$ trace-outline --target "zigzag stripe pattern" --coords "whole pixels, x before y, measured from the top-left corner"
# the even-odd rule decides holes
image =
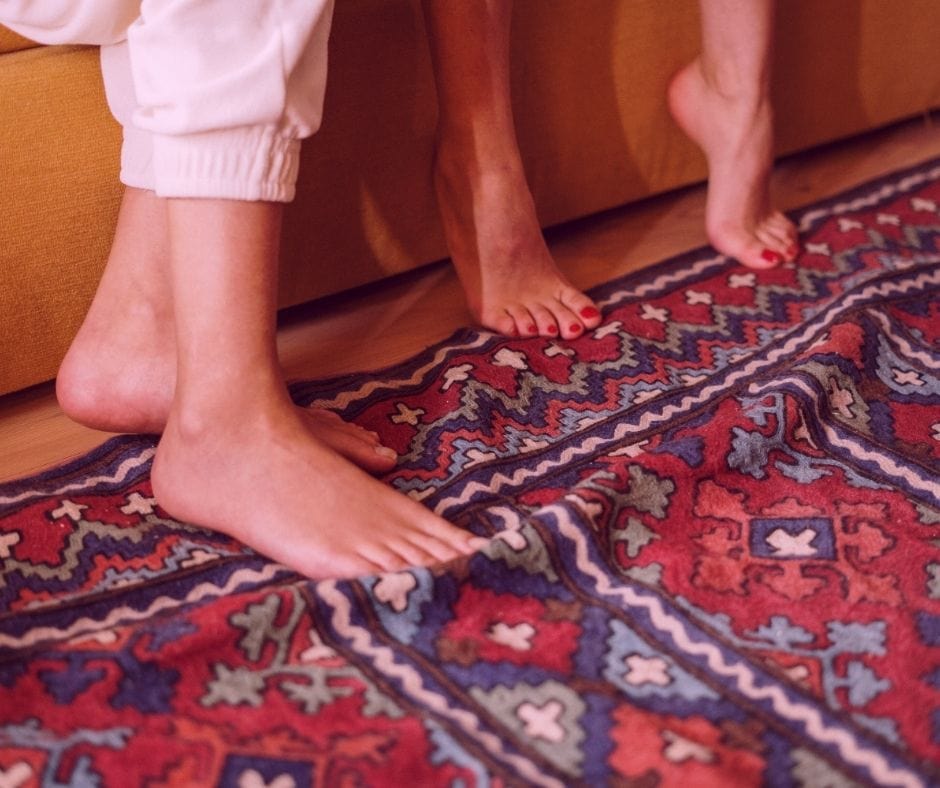
[[[86,637],[116,628],[126,626],[136,621],[149,620],[160,613],[223,596],[246,586],[266,584],[285,572],[284,568],[276,564],[269,564],[258,570],[245,569],[234,572],[223,583],[213,582],[203,582],[189,589],[184,597],[161,596],[144,609],[138,610],[131,607],[119,607],[108,610],[107,616],[101,619],[85,617],[74,619],[65,627],[56,626],[31,628],[24,635],[15,636],[0,632],[0,649],[17,650],[31,648],[37,645]]]
[[[122,461],[115,471],[105,474],[89,477],[84,477],[79,480],[48,489],[31,489],[14,494],[0,495],[0,506],[24,503],[45,496],[61,496],[104,485],[118,485],[125,481],[133,472],[147,466],[152,460],[155,454],[155,449],[149,446],[140,452],[128,457]]]

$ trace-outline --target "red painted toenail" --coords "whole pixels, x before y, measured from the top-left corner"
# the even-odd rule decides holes
[[[553,335],[557,334],[558,330],[557,326],[553,324],[549,325],[547,329],[548,333]]]
[[[761,253],[761,258],[769,262],[776,264],[782,262],[782,258],[779,254],[768,249],[764,249]]]
[[[532,324],[531,324],[526,329],[527,333],[532,334],[536,333],[537,329],[536,325]]]
[[[581,332],[583,327],[579,324],[571,324],[569,328],[569,330],[573,333],[579,333]]]
[[[580,315],[585,318],[588,319],[594,318],[600,316],[599,310],[593,307],[586,307],[580,310]]]

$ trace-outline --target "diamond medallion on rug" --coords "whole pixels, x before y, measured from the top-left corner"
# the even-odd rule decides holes
[[[575,340],[510,339],[468,329],[405,363],[376,374],[297,384],[293,396],[375,430],[402,458],[387,481],[451,521],[491,540],[485,549],[452,565],[345,581],[309,582],[223,536],[170,520],[154,501],[148,478],[155,445],[143,438],[116,438],[77,462],[0,489],[0,785],[462,785],[926,786],[940,782],[940,196],[940,161],[869,184],[798,213],[803,252],[796,264],[755,273],[703,248],[598,288],[592,294],[605,311],[602,326]]]

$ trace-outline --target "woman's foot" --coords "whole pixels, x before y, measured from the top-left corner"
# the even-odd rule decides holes
[[[507,336],[559,336],[568,340],[601,323],[601,313],[592,300],[569,283],[556,266],[542,236],[532,199],[517,155],[493,156],[488,167],[466,158],[459,152],[473,148],[443,142],[436,156],[434,178],[440,212],[448,246],[474,318],[485,327]]]
[[[175,404],[159,444],[151,475],[154,493],[162,508],[178,519],[225,533],[312,578],[349,577],[446,562],[472,552],[478,541],[470,534],[447,523],[416,502],[374,480],[313,438],[299,415],[282,394],[269,392],[266,397],[236,398],[238,404],[231,408],[223,396],[210,408],[187,409]]]
[[[771,105],[766,95],[753,95],[749,92],[725,89],[706,74],[701,59],[696,59],[676,75],[669,86],[668,96],[670,111],[678,124],[702,149],[708,161],[709,174],[705,229],[714,248],[751,268],[766,269],[794,259],[799,251],[797,231],[793,223],[771,205],[769,185],[773,159],[773,121]]]
[[[161,314],[160,305],[142,297],[132,301],[97,298],[61,366],[56,381],[57,398],[64,412],[75,421],[91,428],[108,432],[157,434],[163,432],[171,409],[176,377],[175,341],[168,330],[172,328],[172,314]],[[393,450],[382,445],[377,434],[343,420],[335,413],[319,409],[297,408],[307,429],[324,444],[363,469],[376,473],[387,472],[395,466],[398,457]]]

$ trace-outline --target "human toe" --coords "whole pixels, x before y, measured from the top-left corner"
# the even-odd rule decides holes
[[[774,268],[781,264],[784,258],[780,253],[770,246],[760,241],[756,237],[751,241],[741,245],[733,252],[726,252],[746,267],[757,270],[766,270]]]
[[[766,222],[768,229],[772,229],[776,236],[780,238],[785,242],[787,255],[790,259],[794,258],[799,252],[799,235],[795,224],[791,221],[783,214],[777,211],[768,218]]]
[[[533,317],[523,305],[519,304],[510,304],[502,312],[510,319],[504,322],[507,330],[499,332],[507,336],[530,337],[538,335],[538,327]],[[495,318],[489,326],[497,331]]]
[[[758,270],[768,270],[779,266],[784,260],[783,256],[778,252],[767,246],[760,246],[759,252],[754,251],[750,251],[740,254],[737,258],[741,263],[747,267]]]
[[[560,331],[560,335],[565,339],[574,339],[581,335],[585,330],[585,326],[581,318],[567,306],[560,301],[553,305],[552,311]]]
[[[768,250],[779,257],[781,262],[791,260],[793,256],[791,252],[792,243],[786,235],[781,233],[774,227],[765,223],[755,231],[756,238],[763,244],[764,248]]]
[[[398,538],[393,541],[380,545],[374,545],[363,549],[361,553],[384,572],[398,571],[412,567],[420,567],[432,565],[441,561],[435,555],[403,538]]]
[[[560,299],[577,317],[578,321],[587,329],[595,328],[601,323],[602,317],[600,310],[594,302],[587,296],[574,288],[570,288],[563,293]]]
[[[524,331],[518,323],[515,317],[507,311],[504,311],[484,325],[502,336],[513,337],[524,335]]]
[[[361,468],[376,473],[386,472],[395,467],[398,457],[395,451],[385,446],[381,443],[378,435],[357,425],[344,421],[335,414],[325,415],[330,412],[316,409],[306,409],[304,413],[311,432],[318,440]]]
[[[539,336],[548,337],[554,337],[559,335],[559,324],[551,310],[540,303],[531,303],[527,305],[528,311],[536,325]]]
[[[442,563],[472,552],[469,546],[469,539],[456,539],[452,541],[443,539],[438,535],[430,535],[418,533],[412,533],[408,535],[408,539],[412,546],[427,556],[427,560],[422,561],[422,564],[435,563]]]
[[[780,211],[774,211],[765,219],[765,224],[774,228],[781,234],[793,240],[796,239],[798,232],[794,223]]]
[[[488,541],[479,537],[440,518],[429,511],[422,510],[422,516],[414,521],[414,529],[409,533],[408,537],[436,555],[443,555],[440,551],[453,551],[457,554],[470,554],[480,549],[482,544]],[[456,556],[452,552],[447,560]]]
[[[761,241],[755,235],[742,231],[732,229],[726,232],[710,234],[710,239],[714,247],[722,253],[737,260],[746,267],[758,270],[764,270],[776,267],[783,261],[782,255],[777,251]]]

